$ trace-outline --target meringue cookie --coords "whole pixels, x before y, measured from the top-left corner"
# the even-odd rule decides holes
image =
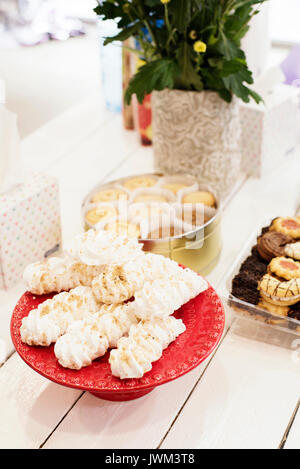
[[[143,274],[145,278],[145,281],[151,281],[154,279],[174,279],[178,278],[182,275],[183,269],[174,261],[170,259],[160,255],[149,253],[147,253],[141,261],[140,268],[142,268]]]
[[[46,315],[47,316],[42,316],[39,310],[37,309],[30,312],[29,316],[23,319],[21,328],[20,329],[22,341],[23,342],[31,346],[44,346],[46,347],[55,342],[61,334],[61,330],[60,326],[56,322],[54,317]]]
[[[55,257],[47,259],[43,262],[38,262],[30,265],[24,270],[23,278],[29,291],[34,294],[39,295],[47,294],[55,292],[59,293],[63,291],[67,291],[82,285],[87,286],[91,286],[93,278],[101,273],[102,268],[98,266],[88,266],[66,257],[59,258]]]
[[[143,288],[135,294],[135,300],[129,306],[137,317],[143,320],[149,320],[153,318],[171,315],[183,305],[199,294],[207,289],[207,283],[199,276],[188,269],[185,272],[182,268],[181,274],[177,273],[177,277],[162,278],[151,282],[146,282]]]
[[[190,269],[180,267],[177,262],[163,256],[149,253],[145,255],[142,260],[143,272],[145,277],[145,281],[151,281],[154,279],[163,279],[166,281],[170,280],[186,282],[191,289],[196,292],[195,296],[207,290],[208,286],[207,282],[198,274]]]
[[[188,268],[184,269],[181,269],[181,275],[179,276],[180,280],[181,280],[186,283],[190,290],[190,297],[188,301],[193,298],[194,298],[201,293],[202,293],[208,289],[208,284],[206,280],[202,277],[192,270]]]
[[[135,299],[129,306],[136,315],[142,320],[152,319],[153,318],[171,315],[177,309],[179,300],[176,288],[169,283],[160,280],[156,280],[153,282],[146,282],[142,289],[135,294]]]
[[[142,288],[144,281],[144,276],[136,263],[130,263],[123,265],[108,265],[100,276],[95,278],[92,284],[92,287],[94,294],[98,301],[107,304],[119,304],[128,300],[134,296],[135,292]]]
[[[119,340],[123,335],[127,334],[132,326],[138,323],[138,320],[133,311],[130,309],[128,304],[123,304],[119,305],[102,306],[106,312],[97,322],[94,321],[93,323],[98,332],[101,337],[106,337],[109,343],[109,347],[112,348],[116,347]]]
[[[78,261],[91,266],[99,266],[114,263],[122,264],[126,262],[135,260],[142,253],[142,244],[140,244],[136,238],[132,238],[128,239],[124,236],[120,236],[108,231],[98,231],[91,230],[74,238],[66,248],[66,251],[69,256]]]
[[[92,314],[98,311],[100,307],[95,298],[91,289],[87,287],[79,287],[67,293],[65,292],[59,294],[39,305],[37,309],[30,312],[28,316],[22,320],[22,324],[20,329],[22,341],[28,345],[47,346],[57,341],[59,337],[65,333],[70,325],[75,321],[81,319],[89,314]]]
[[[104,305],[98,313],[83,320],[74,322],[69,328],[67,333],[57,340],[54,351],[59,362],[63,367],[73,369],[80,369],[91,364],[93,360],[104,355],[109,348],[116,347],[118,342],[123,335],[129,332],[131,326],[135,325],[139,322],[129,309],[127,305]]]
[[[140,322],[137,326],[133,326],[130,330],[129,337],[120,339],[118,343],[118,348],[111,351],[109,361],[113,375],[122,379],[137,378],[141,378],[144,374],[152,369],[152,363],[156,361],[162,356],[163,350],[169,346],[176,338],[186,330],[182,320],[178,320],[173,317],[168,317],[152,321]]]
[[[92,327],[82,323],[80,320],[78,323],[74,323],[72,329],[72,333],[68,333],[59,338],[54,347],[54,352],[61,366],[71,369],[79,370],[84,367],[91,365],[92,361],[99,357],[104,356],[108,348],[108,339],[100,337],[98,333],[92,329]]]

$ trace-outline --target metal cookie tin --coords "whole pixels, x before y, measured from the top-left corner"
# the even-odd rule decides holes
[[[218,262],[221,252],[222,247],[221,224],[221,202],[219,197],[214,189],[198,181],[194,177],[185,175],[181,178],[188,178],[191,182],[195,183],[200,191],[207,191],[213,194],[216,201],[216,209],[214,215],[204,224],[182,235],[159,239],[145,239],[141,238],[140,242],[144,244],[144,250],[148,252],[159,254],[172,259],[179,263],[184,265],[203,275],[206,275],[211,272]],[[86,220],[86,215],[89,207],[94,207],[91,203],[93,196],[100,191],[110,189],[115,187],[120,189],[126,181],[138,177],[150,177],[159,179],[169,177],[165,175],[157,173],[153,174],[145,174],[135,175],[106,183],[97,185],[86,197],[82,205],[82,213],[85,230],[94,229],[96,228]],[[131,204],[129,199],[128,204]]]

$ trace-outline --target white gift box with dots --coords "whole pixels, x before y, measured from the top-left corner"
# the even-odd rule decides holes
[[[263,177],[275,168],[285,156],[294,150],[299,141],[299,94],[300,90],[291,86],[280,84],[270,91],[263,95],[264,103],[257,104],[253,102],[247,104],[241,103],[240,112],[242,131],[242,169],[247,175],[255,177]]]
[[[59,186],[55,178],[42,174],[31,174],[26,176],[24,183],[8,192],[0,195],[0,288],[8,289],[14,286],[22,279],[23,271],[28,264],[41,260],[61,249],[61,228]]]

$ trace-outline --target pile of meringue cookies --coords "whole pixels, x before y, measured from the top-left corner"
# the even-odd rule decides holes
[[[103,356],[111,349],[109,358],[112,374],[120,379],[139,378],[152,369],[152,363],[160,359],[164,350],[180,335],[186,331],[184,323],[172,316],[175,311],[208,288],[207,283],[196,273],[188,269],[183,269],[175,262],[162,256],[144,252],[141,245],[136,238],[127,238],[107,232],[91,230],[76,237],[66,247],[63,257],[53,258],[28,266],[24,273],[24,279],[30,292],[35,295],[55,293],[52,299],[46,300],[24,318],[20,329],[22,341],[31,346],[40,346],[47,347],[54,343],[54,353],[61,366],[75,370],[91,365],[92,361]]]

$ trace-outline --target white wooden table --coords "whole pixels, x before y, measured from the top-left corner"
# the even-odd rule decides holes
[[[0,370],[0,448],[173,448],[300,448],[300,412],[297,413],[300,395],[300,355],[295,344],[295,351],[243,337],[234,327],[229,328],[215,354],[197,369],[180,379],[159,388],[139,400],[123,403],[101,401],[89,394],[58,386],[46,380],[26,366],[14,351],[9,338],[9,321],[13,306],[25,288],[20,285],[8,293],[0,292],[0,358],[4,363]],[[153,170],[152,149],[141,147],[136,134],[123,130],[121,117],[108,113],[98,97],[93,96],[57,118],[24,140],[22,146],[23,156],[27,165],[39,171],[46,171],[59,179],[61,187],[63,234],[65,240],[82,230],[80,210],[81,201],[91,187],[100,181]],[[223,228],[224,248],[219,265],[209,276],[209,281],[224,295],[224,278],[250,233],[269,216],[294,214],[300,190],[300,150],[288,157],[264,180],[241,180],[240,187],[224,211]]]

